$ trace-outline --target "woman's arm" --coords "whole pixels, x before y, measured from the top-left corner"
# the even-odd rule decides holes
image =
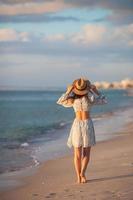
[[[99,96],[101,94],[94,84],[91,84],[88,80],[88,88],[91,93],[94,93]]]
[[[61,105],[65,107],[72,107],[73,105],[74,99],[69,97],[69,95],[71,92],[73,88],[73,86],[71,85],[69,86],[68,87],[66,93],[63,93],[59,99],[58,98],[57,104]]]
[[[93,105],[98,105],[107,104],[107,97],[104,95],[99,91],[98,90],[95,85],[90,85],[90,89],[89,89],[91,93],[88,95],[91,103]]]

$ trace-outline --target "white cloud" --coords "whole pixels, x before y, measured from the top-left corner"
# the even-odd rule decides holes
[[[128,25],[124,26],[114,27],[107,27],[104,25],[98,25],[86,24],[88,25],[83,26],[80,32],[78,33],[73,34],[73,35],[71,38],[72,42],[82,45],[99,45],[103,46],[121,45],[132,46],[133,40],[133,24]]]
[[[19,39],[18,35],[16,31],[12,29],[0,29],[0,41],[17,41]]]
[[[29,35],[27,32],[18,32],[13,29],[0,29],[0,42],[13,41],[19,41],[26,42],[30,40]]]
[[[133,21],[132,12],[133,5],[133,1],[129,0],[124,1],[124,0],[119,1],[111,0],[106,1],[104,0],[97,1],[97,0],[47,0],[19,0],[1,0],[0,7],[0,11],[1,15],[10,15],[14,16],[15,15],[36,14],[40,14],[58,12],[68,9],[82,9],[84,8],[90,10],[94,10],[98,8],[109,11],[111,11],[111,14],[105,17],[105,21],[110,21],[114,23],[123,24],[128,24],[132,22]]]
[[[19,38],[22,42],[26,42],[30,41],[30,34],[26,32],[23,32],[19,33]]]
[[[62,10],[66,8],[69,8],[70,6],[68,3],[67,5],[61,0],[56,0],[54,1],[47,1],[42,3],[38,2],[27,3],[13,4],[15,5],[9,4],[5,5],[3,3],[0,7],[0,13],[3,15],[10,15],[27,14],[36,14],[43,13],[56,12]]]
[[[68,45],[77,45],[81,47],[82,45],[82,48],[91,47],[93,46],[94,48],[99,47],[108,47],[117,46],[121,47],[125,46],[128,47],[132,47],[133,45],[133,24],[128,25],[124,26],[114,27],[109,27],[104,25],[100,25],[86,24],[85,26],[81,27],[81,31],[71,34],[73,35],[61,34],[62,33],[48,35],[42,34],[44,35],[37,36],[36,33],[20,32],[15,31],[17,30],[11,29],[0,29],[0,41],[6,42],[11,41],[29,42],[29,41],[33,42],[37,41],[38,45],[42,43],[53,43],[53,45],[58,43],[63,46],[62,47],[63,49],[66,45],[66,49]]]
[[[131,25],[122,26],[114,28],[114,30],[111,35],[111,40],[116,42],[119,43],[117,42],[128,45],[130,46],[132,44],[133,38],[133,24],[129,24]]]
[[[83,27],[82,28],[81,32],[79,33],[75,33],[77,34],[73,35],[72,40],[73,42],[85,44],[97,44],[101,42],[102,42],[103,39],[105,34],[107,31],[105,26],[101,25],[96,25],[88,24]]]

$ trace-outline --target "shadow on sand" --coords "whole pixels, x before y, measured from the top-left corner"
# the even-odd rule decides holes
[[[92,182],[97,182],[109,180],[117,179],[121,179],[131,177],[133,177],[133,174],[128,174],[126,175],[121,175],[117,176],[107,177],[102,178],[94,179],[87,180],[87,182],[91,183]]]

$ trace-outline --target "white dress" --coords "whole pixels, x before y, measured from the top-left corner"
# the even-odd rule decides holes
[[[75,118],[72,125],[69,136],[67,142],[68,147],[71,148],[72,146],[77,147],[81,147],[79,146],[86,147],[91,146],[96,144],[96,141],[94,128],[93,123],[91,118],[83,120],[82,120]],[[97,97],[93,94],[90,94],[89,92],[88,96],[89,100],[84,96],[80,98],[75,99],[73,103],[69,103],[71,102],[67,100],[68,96],[67,94],[62,94],[60,98],[58,99],[57,104],[59,104],[65,107],[73,107],[73,108],[75,112],[80,111],[86,111],[90,112],[91,107],[94,105],[99,105],[107,103],[107,101],[103,95],[101,95]]]

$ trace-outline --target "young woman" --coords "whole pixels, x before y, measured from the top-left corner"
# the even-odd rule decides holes
[[[66,93],[62,94],[62,96],[58,99],[57,104],[59,104],[65,107],[73,107],[73,108],[75,112],[75,118],[72,125],[68,139],[67,144],[71,149],[72,145],[74,148],[74,162],[75,168],[77,175],[77,182],[80,183],[84,183],[88,180],[86,180],[85,172],[90,158],[90,154],[91,146],[95,145],[96,144],[95,135],[93,124],[93,123],[90,116],[90,110],[93,105],[99,104],[103,104],[107,103],[105,96],[104,96],[99,92],[95,86],[91,84],[89,80],[86,80],[82,78],[75,80],[72,85],[68,86]]]

